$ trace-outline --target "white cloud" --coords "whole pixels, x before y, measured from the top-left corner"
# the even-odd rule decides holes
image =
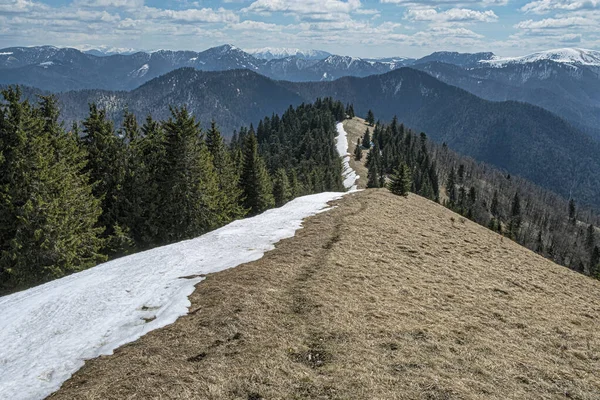
[[[478,11],[467,9],[461,9],[455,8],[439,12],[433,8],[421,8],[419,9],[409,9],[405,14],[405,18],[412,21],[445,22],[493,22],[498,20],[498,16],[491,10],[483,11]]]
[[[256,0],[247,7],[241,10],[243,13],[254,13],[267,16],[273,13],[282,13],[286,15],[293,16],[300,20],[327,21],[331,21],[342,18],[348,18],[350,13],[363,12],[372,12],[369,10],[362,10],[360,0],[266,0]]]
[[[236,30],[242,30],[263,31],[278,31],[284,28],[284,26],[280,25],[262,22],[258,21],[246,20],[236,24],[229,25],[230,28]]]
[[[423,7],[446,6],[479,6],[483,7],[498,6],[503,6],[508,4],[509,0],[380,0],[381,3],[397,4],[403,6]]]
[[[528,13],[530,12],[538,14],[544,14],[555,10],[572,11],[590,9],[600,8],[600,0],[539,0],[528,3],[521,8],[521,10]]]
[[[592,26],[597,25],[598,22],[593,20],[581,17],[569,17],[565,18],[549,18],[537,21],[531,20],[522,21],[515,25],[514,27],[518,29],[532,30],[543,29],[553,29],[577,27],[586,26]]]
[[[144,0],[75,0],[72,5],[79,7],[102,8],[113,8],[136,9],[142,7],[144,4]]]
[[[163,19],[183,22],[196,23],[221,23],[238,22],[239,18],[237,14],[231,11],[221,8],[216,10],[208,8],[179,10],[161,9],[150,7],[144,7],[140,12],[142,18],[151,19]]]

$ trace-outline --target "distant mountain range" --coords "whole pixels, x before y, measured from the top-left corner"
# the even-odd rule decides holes
[[[447,83],[464,89],[483,98],[496,101],[515,100],[537,105],[557,114],[600,141],[600,52],[580,49],[559,49],[534,54],[522,57],[506,58],[495,57],[490,53],[479,53],[486,58],[477,63],[469,62],[465,64],[427,57],[416,62],[410,67],[422,70]]]
[[[539,107],[512,101],[502,102],[487,101],[454,86],[441,82],[428,74],[411,68],[396,69],[385,74],[361,78],[347,77],[331,82],[300,82],[276,81],[249,70],[205,72],[185,67],[152,80],[131,92],[95,90],[73,91],[59,94],[59,102],[67,121],[80,120],[88,114],[87,103],[94,102],[106,109],[110,117],[119,123],[126,108],[136,114],[141,120],[150,113],[157,118],[168,118],[170,105],[186,105],[206,128],[214,118],[228,137],[238,127],[258,122],[263,116],[282,112],[290,106],[313,101],[318,97],[330,96],[345,102],[353,103],[358,115],[365,115],[368,109],[375,110],[377,118],[388,121],[395,115],[408,126],[424,131],[435,141],[444,142],[457,151],[524,177],[564,196],[574,195],[580,202],[600,206],[600,144],[557,116]]]
[[[501,58],[490,52],[476,53],[437,52],[416,60],[399,57],[371,59],[334,55],[322,51],[281,48],[253,49],[247,52],[229,44],[198,52],[161,50],[149,53],[143,52],[130,53],[132,49],[117,49],[104,46],[97,49],[88,49],[84,52],[74,49],[49,46],[8,48],[0,50],[0,84],[21,84],[55,92],[84,89],[131,90],[157,77],[183,67],[189,67],[203,71],[223,71],[239,69],[248,69],[273,79],[296,82],[331,81],[347,76],[365,77],[384,73],[407,66],[424,71],[445,82],[462,88],[483,98],[496,101],[513,100],[527,102],[550,110],[600,141],[600,52],[581,49],[560,49],[541,52],[521,57]]]
[[[294,48],[282,48],[264,47],[266,48],[254,49],[248,49],[245,51],[259,59],[269,60],[293,57],[309,60],[320,60],[328,57],[332,55],[331,53],[319,50],[305,50]]]

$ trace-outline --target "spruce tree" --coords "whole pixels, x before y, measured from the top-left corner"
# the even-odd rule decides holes
[[[0,200],[0,276],[2,284],[0,290],[27,286],[63,276],[69,273],[87,268],[104,259],[99,251],[102,243],[98,236],[101,230],[96,225],[100,212],[99,201],[94,198],[88,177],[83,171],[85,164],[85,154],[78,145],[76,137],[65,132],[58,123],[58,111],[54,97],[41,97],[39,107],[35,108],[26,101],[21,102],[19,89],[8,89],[2,93],[8,103],[0,108]]]
[[[162,234],[165,231],[162,226],[164,205],[168,196],[166,190],[169,186],[166,156],[166,136],[159,122],[148,116],[141,128],[143,140],[136,142],[136,147],[138,155],[141,159],[142,168],[139,170],[134,183],[142,186],[141,194],[142,214],[137,216],[139,220],[131,228],[137,245],[141,248],[149,247],[163,243]]]
[[[457,206],[458,196],[456,186],[456,176],[455,172],[454,167],[452,167],[449,174],[446,185],[446,190],[448,197],[448,206],[451,210]]]
[[[593,224],[590,224],[587,229],[585,242],[585,246],[588,251],[592,251],[595,245],[595,228]]]
[[[292,197],[292,191],[286,171],[282,168],[277,170],[274,178],[273,189],[273,194],[275,202],[275,206],[279,207],[283,205],[289,201]]]
[[[571,198],[569,201],[568,208],[569,220],[574,223],[575,223],[576,219],[576,210],[575,203],[574,199]]]
[[[94,197],[101,199],[102,214],[99,221],[104,230],[104,238],[112,238],[120,229],[123,203],[122,190],[125,175],[124,160],[125,162],[124,141],[115,134],[112,123],[106,117],[106,111],[98,108],[96,104],[91,104],[89,108],[89,115],[83,122],[83,135],[82,142],[88,154],[87,170],[94,185]],[[111,246],[113,242],[109,240],[108,252],[116,252],[120,250]]]
[[[511,209],[511,217],[509,231],[510,234],[513,239],[517,239],[521,223],[521,208],[520,199],[518,191],[513,198]]]
[[[136,246],[143,246],[142,240],[139,236],[140,226],[144,224],[145,212],[145,202],[144,194],[148,180],[147,174],[141,152],[141,142],[143,141],[140,129],[135,116],[126,110],[125,112],[123,125],[120,134],[126,144],[123,150],[124,154],[124,175],[121,194],[121,203],[119,213],[119,222],[115,236],[112,241],[112,247],[118,249],[122,252],[127,252]]]
[[[490,212],[494,218],[498,218],[500,213],[499,208],[498,192],[495,189],[493,196],[490,208]]]
[[[375,117],[373,111],[369,109],[367,114],[366,121],[370,126],[374,126],[375,122]]]
[[[591,253],[589,268],[590,276],[591,276],[597,279],[600,279],[600,249],[596,246],[595,246]]]
[[[252,129],[245,137],[242,151],[243,153],[243,163],[240,184],[244,195],[243,206],[247,209],[251,215],[256,215],[275,205],[271,181],[263,160],[258,153],[258,145],[256,137]]]
[[[220,212],[220,196],[217,178],[212,161],[211,155],[202,139],[199,125],[191,114],[184,108],[171,108],[171,118],[162,124],[165,132],[165,158],[166,164],[164,181],[165,185],[164,202],[162,208],[163,241],[170,242],[191,238],[202,234],[220,225],[222,220]]]
[[[247,211],[241,206],[242,196],[242,191],[239,186],[239,173],[224,142],[223,138],[214,121],[212,121],[211,127],[206,136],[206,144],[212,156],[212,160],[217,176],[220,194],[220,208],[223,218],[221,223],[226,224],[233,220],[243,217]]]
[[[362,158],[362,151],[360,141],[360,139],[358,139],[354,152],[354,157],[356,161],[360,161]]]
[[[367,128],[363,136],[362,145],[365,149],[370,149],[371,147],[371,139],[370,130]]]
[[[411,184],[411,174],[409,169],[406,164],[402,163],[394,175],[392,175],[388,188],[391,192],[397,195],[403,196],[407,197],[410,190]]]

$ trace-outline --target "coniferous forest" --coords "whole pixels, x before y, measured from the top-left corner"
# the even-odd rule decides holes
[[[442,204],[465,217],[491,229],[556,262],[584,274],[600,279],[600,229],[600,217],[592,209],[578,209],[575,199],[567,200],[524,179],[504,173],[493,167],[458,154],[448,148],[445,144],[439,145],[428,140],[425,133],[417,134],[403,125],[395,117],[390,124],[377,123],[372,130],[372,143],[367,145],[362,140],[362,147],[370,148],[367,158],[368,178],[367,186],[373,188],[388,186],[393,193],[405,194],[408,188],[415,193]]]
[[[54,97],[40,97],[36,103],[21,99],[20,88],[10,88],[2,92],[3,101],[0,106],[0,295],[22,289],[85,269],[112,258],[197,236],[242,217],[255,215],[269,208],[282,205],[297,196],[325,191],[342,191],[341,162],[335,147],[335,122],[345,114],[343,105],[330,99],[319,100],[314,104],[290,108],[281,116],[273,115],[260,121],[257,127],[242,127],[227,144],[214,123],[209,127],[201,127],[186,108],[172,107],[170,118],[159,121],[149,116],[140,124],[132,114],[126,112],[122,126],[115,127],[104,110],[91,103],[88,117],[68,128],[59,124],[59,111]]]
[[[227,143],[214,122],[204,129],[185,108],[172,107],[170,118],[156,121],[150,115],[141,123],[127,110],[121,126],[115,127],[104,110],[91,103],[86,119],[67,127],[59,123],[60,115],[55,98],[41,95],[35,103],[22,99],[20,88],[10,88],[2,92],[3,101],[0,108],[0,295],[22,289],[85,269],[112,258],[198,236],[237,219],[258,214],[269,208],[280,206],[298,196],[326,191],[343,191],[341,162],[335,147],[336,122],[353,115],[353,107],[328,98],[290,108],[285,113],[264,118],[257,126],[241,127]],[[488,227],[557,262],[585,274],[600,278],[599,216],[590,210],[579,210],[574,198],[568,201],[523,179],[505,174],[494,168],[455,153],[446,146],[432,143],[424,133],[416,134],[394,118],[390,124],[374,123],[374,114],[369,112],[371,126],[354,149],[355,159],[361,159],[365,148],[369,188],[389,187],[394,193],[405,195],[409,190],[446,206],[467,218]]]

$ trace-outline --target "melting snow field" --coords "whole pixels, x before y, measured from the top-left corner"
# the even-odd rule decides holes
[[[344,187],[351,191],[357,191],[357,186],[356,182],[359,177],[353,169],[349,166],[350,155],[348,152],[349,145],[348,147],[347,133],[345,131],[342,123],[338,123],[336,127],[337,129],[338,135],[336,138],[336,142],[337,150],[340,155],[343,159],[343,169]]]
[[[111,353],[117,347],[135,340],[148,332],[175,322],[178,317],[187,314],[190,304],[188,297],[194,290],[194,285],[204,279],[196,275],[216,272],[259,259],[279,241],[293,236],[300,227],[303,219],[326,209],[328,202],[341,197],[343,193],[323,193],[295,199],[281,208],[269,210],[258,216],[237,221],[201,237],[121,258],[55,281],[18,293],[0,298],[0,399],[41,399],[52,393],[84,364],[84,360]]]
[[[85,360],[112,353],[119,346],[137,339],[147,333],[175,322],[178,317],[187,314],[190,303],[188,299],[197,283],[203,280],[202,275],[216,272],[259,259],[280,240],[294,236],[305,218],[326,210],[328,202],[342,197],[344,193],[322,193],[298,198],[277,209],[269,210],[259,216],[235,221],[226,226],[197,238],[124,257],[28,290],[0,298],[0,399],[42,399],[58,389],[71,375],[84,365]],[[338,152],[344,159],[344,184],[348,189],[356,190],[356,175],[349,165],[348,145],[345,131],[341,123],[336,126],[339,134],[336,140]]]

